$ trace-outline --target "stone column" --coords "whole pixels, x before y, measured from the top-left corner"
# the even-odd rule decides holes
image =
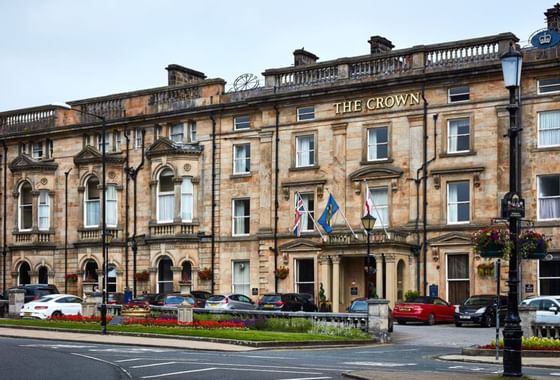
[[[397,298],[396,270],[396,267],[394,255],[385,255],[386,265],[386,284],[385,284],[387,288],[386,293],[386,299],[390,301],[390,304],[394,306],[396,302]]]
[[[524,338],[529,338],[535,335],[532,328],[533,325],[536,321],[536,312],[537,308],[534,306],[524,305],[519,305],[518,309],[521,322],[521,326]]]
[[[158,216],[157,215],[157,189],[158,181],[156,180],[151,180],[149,183],[151,190],[151,197],[150,201],[151,209],[151,215],[150,219],[155,220],[157,220]],[[137,195],[140,197],[140,194]]]
[[[258,233],[272,233],[273,220],[274,216],[273,212],[274,208],[274,187],[275,175],[272,163],[273,147],[272,149],[273,131],[264,131],[259,134],[260,139],[259,154],[259,164],[257,169],[254,158],[257,157],[255,144],[251,144],[251,173],[258,170],[260,182],[259,183],[259,226]]]
[[[377,254],[373,256],[375,256],[376,264],[376,292],[377,296],[381,298],[383,294],[383,267],[382,258],[381,254]]]
[[[183,267],[177,266],[172,266],[171,269],[173,276],[173,290],[176,291],[180,291],[179,286],[179,281],[181,280],[182,268]]]
[[[326,256],[321,256],[319,260],[321,272],[321,282],[323,285],[324,292],[326,300],[332,301],[331,280],[331,262],[330,258]]]
[[[332,256],[331,258],[333,266],[332,271],[332,290],[333,294],[332,298],[333,312],[337,313],[340,309],[340,266],[341,256]]]
[[[174,219],[174,223],[181,223],[182,219],[181,212],[181,192],[182,178],[180,177],[174,177],[173,181],[174,185],[175,202]]]

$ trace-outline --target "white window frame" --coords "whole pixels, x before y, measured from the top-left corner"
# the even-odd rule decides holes
[[[249,297],[251,295],[250,282],[250,260],[232,260],[232,293],[242,294]],[[239,272],[244,272],[240,279],[236,274]],[[236,267],[240,269],[236,272]]]
[[[296,167],[299,168],[308,167],[312,167],[316,166],[316,153],[315,134],[307,134],[303,135],[297,135],[295,141],[296,149]],[[300,150],[300,139],[311,138],[312,148],[307,150]],[[309,159],[310,157],[311,162],[306,164],[303,163],[303,159],[306,155]]]
[[[171,126],[169,130],[169,138],[174,144],[179,145],[183,145],[185,140],[184,141],[185,133],[185,127],[184,123],[178,123],[176,124]]]
[[[297,108],[297,120],[298,122],[303,121],[314,120],[315,118],[315,106],[305,106],[307,107],[303,107]]]
[[[115,264],[109,264],[108,266],[107,287],[107,292],[112,293],[117,291],[117,287],[118,275],[117,268]]]
[[[137,149],[142,148],[143,144],[143,129],[139,128],[138,128],[134,130],[135,137],[134,135],[134,149]]]
[[[389,129],[386,125],[381,127],[367,128],[367,161],[383,161],[388,159],[389,153]],[[387,138],[385,142],[378,142],[378,132],[385,129]],[[386,150],[387,154],[383,157],[379,157],[377,146],[386,146]],[[372,143],[372,133],[374,133],[376,138],[375,143]],[[376,157],[373,157],[373,153],[375,153]],[[375,146],[375,152],[373,149]]]
[[[470,152],[471,149],[470,144],[471,146],[471,125],[470,118],[457,118],[453,119],[449,119],[447,122],[447,154],[454,154],[461,153]],[[453,134],[451,132],[452,124],[464,122],[467,121],[468,127],[468,133],[464,133],[460,134],[459,133]],[[458,148],[452,149],[452,139],[455,138],[458,142],[454,145],[458,145],[459,138],[464,138],[466,135],[468,143],[468,149],[459,150]],[[464,126],[463,124],[459,126]]]
[[[237,199],[232,199],[232,236],[248,236],[250,233],[250,198],[241,198]],[[246,205],[245,215],[237,215],[236,213],[237,209],[236,204],[238,202],[246,202],[245,207]],[[240,226],[245,226],[245,219],[249,219],[249,224],[247,230],[240,233],[236,233],[236,226],[240,223]]]
[[[302,200],[304,205],[305,211],[301,216],[302,219],[301,224],[302,232],[311,232],[315,230],[315,226],[313,222],[315,218],[315,193],[300,193]],[[311,200],[313,207],[311,210],[309,205]],[[297,204],[297,195],[294,198]]]
[[[116,227],[118,223],[118,198],[116,186],[115,184],[106,184],[105,194],[106,214],[105,216],[106,226],[111,227]]]
[[[192,177],[183,177],[183,180],[181,184],[181,214],[182,222],[192,222],[193,218],[194,210],[194,205],[193,201],[194,197],[194,187],[192,181]]]
[[[174,178],[174,174],[172,170],[168,168],[161,170],[158,176],[158,181],[156,194],[157,198],[156,205],[156,213],[157,223],[171,223],[174,221],[175,205],[176,200],[175,197],[175,188],[174,184],[171,191],[161,191],[161,179],[164,173],[171,173],[171,177]],[[161,219],[160,217],[161,205],[161,201],[163,197],[168,197],[173,199],[173,205],[170,219]],[[173,184],[173,178],[172,181]]]
[[[194,143],[198,141],[197,138],[197,125],[196,121],[189,121],[188,124],[188,135],[189,141],[190,143]]]
[[[389,200],[389,190],[387,186],[380,186],[376,187],[369,187],[370,199],[372,199],[372,214],[376,219],[374,226],[374,228],[381,228],[389,226],[390,213]],[[379,202],[379,196],[374,195],[376,194],[385,195],[385,203]]]
[[[451,252],[446,254],[445,280],[445,287],[446,301],[449,302],[449,282],[468,282],[469,290],[469,295],[470,293],[471,280],[470,277],[462,278],[450,278],[449,275],[450,270],[449,269],[449,260],[450,256],[458,256],[462,255],[467,256],[467,265],[469,266],[467,269],[467,276],[471,271],[471,264],[469,258],[469,254],[462,252]]]
[[[96,142],[97,148],[99,152],[102,152],[103,146],[103,134],[101,133],[96,135]],[[105,152],[110,152],[110,138],[106,132],[105,137]]]
[[[42,231],[48,231],[50,228],[50,198],[48,190],[40,190],[38,200],[38,211],[37,215],[38,223],[38,229]]]
[[[239,115],[241,116],[234,117],[234,130],[245,130],[250,129],[251,124],[250,121],[250,115]]]
[[[162,137],[163,130],[161,125],[160,127],[159,125],[154,127],[154,141],[155,141]]]
[[[539,95],[560,93],[560,77],[558,78],[549,78],[545,79],[537,80],[537,92]],[[551,84],[541,85],[541,81],[545,81],[546,80],[554,80],[558,82]],[[559,88],[556,90],[546,91],[542,91],[543,89],[550,88],[550,87],[554,88],[555,87]]]
[[[470,183],[467,179],[466,181],[455,181],[447,183],[447,224],[466,224],[470,223],[472,209],[471,204],[472,193],[471,190]],[[460,201],[452,202],[450,199],[450,187],[459,185],[462,184],[466,184],[468,191],[468,201]],[[459,205],[468,204],[468,219],[465,221],[451,220],[451,213],[450,211],[453,206],[457,207],[456,214],[458,220],[458,215],[459,215],[458,211]]]
[[[303,285],[311,285],[313,289],[312,295],[315,295],[316,267],[315,269],[316,265],[314,258],[310,257],[303,257],[295,259],[294,267],[295,269],[294,277],[295,287],[296,292],[301,293],[300,286]],[[313,281],[300,281],[299,276],[300,271],[299,268],[301,261],[308,261],[309,259],[313,264],[313,268],[312,272],[313,276]]]
[[[101,219],[100,204],[101,206],[101,191],[99,191],[99,198],[97,199],[90,200],[89,189],[89,181],[96,179],[99,185],[98,177],[91,176],[85,181],[84,202],[84,227],[90,228],[91,227],[98,227]],[[96,203],[98,204],[98,219],[96,224],[88,224],[88,205]]]
[[[112,151],[115,152],[119,152],[121,148],[121,131],[115,130],[112,134]]]
[[[24,210],[31,207],[31,214],[33,206],[32,194],[33,188],[29,182],[25,181],[25,182],[21,183],[19,189],[18,194],[18,231],[31,231],[33,227],[33,222],[31,216],[31,225],[28,229],[23,227],[23,220]],[[27,184],[30,188],[31,203],[23,203],[23,199],[22,188]]]
[[[237,175],[240,174],[249,174],[250,172],[251,154],[250,143],[245,143],[241,144],[237,144],[233,145],[233,174]],[[238,158],[238,153],[244,153],[244,156]],[[242,168],[245,170],[238,170]]]
[[[560,203],[560,189],[558,189],[558,195],[549,196],[545,197],[541,197],[541,180],[545,177],[557,177],[560,182],[560,174],[551,174],[549,175],[541,175],[537,176],[537,220],[541,221],[548,220],[560,220],[560,212],[558,217],[546,218],[541,218],[541,200],[555,200]]]
[[[32,158],[34,159],[38,159],[38,160],[42,159],[44,154],[43,149],[43,143],[41,142],[34,142],[30,145],[32,145]]]
[[[556,147],[560,146],[560,114],[560,110],[552,110],[550,111],[545,111],[539,112],[537,113],[538,117],[538,127],[537,138],[538,142],[537,145],[539,148],[548,147]],[[541,119],[543,114],[558,114],[558,120],[559,118],[558,124],[552,128],[548,129],[545,130],[550,132],[550,131],[554,132],[559,135],[556,139],[559,141],[559,143],[555,144],[550,144],[546,145],[542,143],[541,134],[542,130],[541,129]]]
[[[468,102],[470,99],[470,87],[468,86],[457,86],[448,89],[448,103],[457,103]],[[457,97],[464,96],[466,95],[468,99],[457,100],[453,100],[453,97]],[[453,94],[450,93],[454,90],[466,89],[466,92],[460,92]]]

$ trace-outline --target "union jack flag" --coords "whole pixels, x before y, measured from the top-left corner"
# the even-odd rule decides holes
[[[292,230],[295,236],[298,237],[301,235],[302,226],[302,222],[303,218],[302,217],[306,212],[304,202],[302,198],[299,193],[296,193],[295,216],[294,226]]]

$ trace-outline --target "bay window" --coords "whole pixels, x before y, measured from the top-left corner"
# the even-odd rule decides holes
[[[48,190],[40,190],[39,194],[38,211],[38,226],[39,230],[48,230],[50,227],[50,205],[49,194]]]
[[[173,172],[169,169],[165,169],[160,173],[159,178],[157,192],[157,221],[160,223],[168,223],[173,222],[175,205],[175,199],[173,179],[174,177]]]
[[[192,222],[193,216],[193,188],[192,179],[189,177],[184,177],[181,186],[181,218],[183,222]]]

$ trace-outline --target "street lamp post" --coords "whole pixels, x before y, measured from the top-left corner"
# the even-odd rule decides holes
[[[503,333],[504,341],[503,372],[504,376],[521,377],[522,373],[521,353],[522,333],[518,308],[518,282],[519,250],[518,237],[520,226],[520,221],[524,214],[524,203],[519,193],[518,165],[520,165],[519,154],[519,133],[522,129],[517,119],[519,102],[516,95],[520,85],[522,61],[522,55],[511,46],[509,51],[501,56],[502,68],[505,86],[509,91],[509,103],[507,107],[509,114],[509,125],[508,134],[510,147],[509,152],[509,191],[504,197],[502,204],[502,216],[507,218],[509,222],[509,230],[513,244],[509,259],[508,282],[508,299],[507,314]]]
[[[370,234],[374,227],[376,220],[377,219],[368,213],[361,218],[362,224],[366,231],[367,237],[367,263],[366,286],[366,298],[370,299],[370,288],[369,284],[370,284],[369,280],[370,272],[370,257],[371,247]]]
[[[78,109],[72,108],[66,104],[60,105],[60,107],[64,109],[73,111],[85,115],[91,116],[101,121],[102,125],[102,190],[102,208],[101,223],[102,227],[101,238],[102,245],[103,265],[104,276],[102,290],[103,297],[100,309],[101,315],[101,329],[102,334],[106,334],[107,316],[107,291],[108,259],[108,252],[106,248],[106,234],[107,236],[106,227],[106,117]]]

